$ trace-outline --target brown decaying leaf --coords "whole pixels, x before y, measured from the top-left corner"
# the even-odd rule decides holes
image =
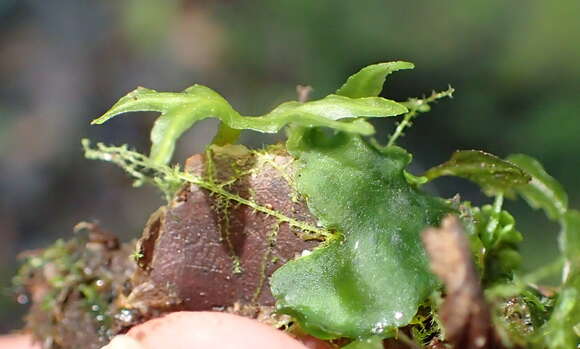
[[[466,234],[459,220],[456,216],[451,215],[444,218],[440,228],[427,228],[422,235],[423,241],[428,254],[433,272],[443,281],[446,289],[446,296],[439,313],[445,329],[446,339],[458,349],[489,349],[504,348],[497,336],[492,324],[489,306],[484,299],[478,276],[473,263]]]

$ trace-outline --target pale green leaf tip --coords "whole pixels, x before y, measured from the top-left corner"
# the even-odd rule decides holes
[[[392,62],[385,62],[373,64],[365,67],[361,69],[353,75],[349,76],[345,83],[336,91],[336,94],[356,98],[360,97],[377,96],[379,95],[386,78],[390,74],[399,70],[410,69],[414,69],[414,64],[406,61],[394,61]]]
[[[392,61],[388,62],[382,62],[370,65],[367,66],[361,69],[362,70],[372,69],[373,68],[384,67],[394,72],[395,71],[409,69],[414,69],[415,67],[416,66],[412,63],[407,61]]]
[[[108,121],[108,120],[121,113],[112,113],[112,109],[111,109],[104,114],[92,120],[90,124],[93,125],[99,125],[103,124]]]
[[[394,62],[389,62],[383,63],[381,64],[385,64],[396,65],[398,69],[414,69],[415,67],[416,66],[412,63],[407,61],[392,61]]]
[[[109,119],[104,117],[106,117],[106,115],[102,115],[104,116],[101,116],[92,120],[90,123],[92,125],[99,125],[104,123],[104,122]]]

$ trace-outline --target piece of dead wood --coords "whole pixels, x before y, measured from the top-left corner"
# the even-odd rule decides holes
[[[310,251],[318,245],[321,241],[306,241],[299,237],[302,232],[273,216],[256,211],[252,208],[191,184],[184,187],[167,206],[162,208],[152,215],[138,244],[140,254],[138,271],[133,279],[134,288],[125,305],[129,308],[138,309],[145,316],[156,316],[158,312],[182,310],[225,310],[234,309],[233,305],[239,304],[241,309],[256,309],[273,306],[275,302],[268,283],[269,278],[276,269],[304,251]],[[286,151],[279,147],[270,147],[267,152],[253,152],[240,145],[230,145],[222,147],[213,146],[204,155],[195,155],[187,160],[185,170],[223,187],[229,192],[298,221],[314,226],[316,221],[309,211],[304,200],[299,198],[292,187],[293,159]],[[243,315],[258,318],[259,310],[253,316],[245,311]]]
[[[468,349],[489,349],[504,348],[497,336],[492,324],[489,306],[485,301],[476,270],[472,260],[467,237],[459,220],[456,216],[451,215],[444,218],[440,228],[428,228],[421,234],[431,265],[431,269],[444,283],[446,290],[446,296],[439,313],[445,329],[446,338],[455,348]]]

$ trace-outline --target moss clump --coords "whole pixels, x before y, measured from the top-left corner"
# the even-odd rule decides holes
[[[131,249],[129,243],[122,247],[117,240],[109,234],[100,230],[95,224],[82,223],[77,226],[78,233],[70,240],[58,240],[51,246],[39,252],[31,252],[24,256],[24,263],[14,280],[17,293],[27,293],[34,303],[26,319],[26,326],[42,344],[44,348],[98,348],[105,344],[123,325],[118,321],[114,327],[114,319],[122,310],[116,301],[128,293],[127,282],[136,266],[129,257]]]

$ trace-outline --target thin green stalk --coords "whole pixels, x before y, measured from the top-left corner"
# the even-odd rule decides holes
[[[173,190],[165,191],[169,188],[181,187],[184,181],[190,183],[207,190],[224,198],[250,207],[254,210],[276,218],[279,222],[284,222],[303,232],[300,236],[304,240],[321,239],[328,241],[338,236],[326,230],[292,218],[255,202],[228,191],[222,185],[215,183],[211,177],[207,180],[193,174],[184,172],[179,169],[153,163],[145,155],[129,150],[126,146],[118,147],[113,147],[98,143],[96,149],[90,148],[89,140],[83,140],[82,144],[84,148],[86,157],[90,159],[98,159],[116,164],[135,178],[138,183],[151,182],[159,186],[165,193],[167,197],[172,197]]]
[[[301,230],[310,232],[312,234],[304,234],[300,236],[305,239],[317,239],[322,237],[326,240],[331,239],[334,235],[323,229],[317,228],[313,226],[286,216],[274,210],[258,204],[250,200],[244,198],[236,194],[231,193],[214,183],[208,182],[197,176],[188,173],[177,171],[173,174],[178,178],[214,193],[222,196],[227,199],[231,200],[250,207],[256,211],[261,212],[276,218],[281,222],[287,223],[291,226]]]
[[[434,102],[439,99],[446,97],[452,98],[454,90],[451,86],[446,91],[438,92],[433,91],[429,97],[425,98],[410,98],[407,102],[401,103],[407,107],[409,111],[405,115],[404,113],[403,119],[397,126],[394,133],[390,137],[387,146],[391,146],[395,144],[396,140],[402,136],[404,130],[412,125],[412,120],[420,113],[426,112],[430,110],[429,104]]]

